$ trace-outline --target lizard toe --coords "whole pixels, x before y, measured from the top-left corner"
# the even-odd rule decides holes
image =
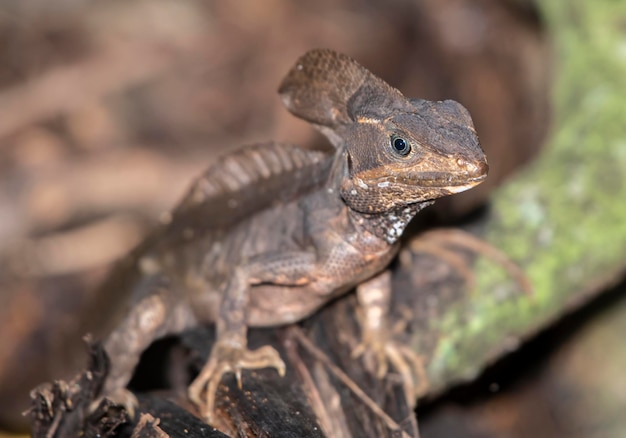
[[[281,377],[285,374],[286,367],[278,352],[272,346],[264,346],[256,350],[252,350],[224,345],[216,345],[209,360],[203,368],[198,376],[191,384],[188,391],[189,398],[198,408],[202,416],[208,423],[216,422],[216,393],[223,376],[228,373],[234,373],[237,379],[238,387],[242,388],[241,372],[245,369],[275,368]]]

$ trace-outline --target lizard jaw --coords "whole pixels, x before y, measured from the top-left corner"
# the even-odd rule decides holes
[[[387,212],[404,206],[428,202],[445,196],[462,192],[476,186],[486,179],[486,170],[483,174],[471,176],[464,172],[455,174],[446,172],[418,172],[400,177],[396,175],[382,178],[368,179],[356,178],[344,182],[340,189],[341,196],[350,208],[358,212],[369,214]]]
[[[471,179],[464,184],[447,186],[445,188],[451,193],[449,194],[454,194],[462,192],[470,189],[481,183],[486,179],[487,175],[485,175]]]
[[[366,184],[361,182],[365,187],[374,186],[384,190],[393,187],[400,192],[409,193],[419,190],[426,194],[431,194],[426,198],[431,199],[446,195],[459,193],[470,189],[483,182],[488,177],[486,173],[473,177],[469,177],[466,175],[452,175],[448,173],[441,172],[437,173],[420,174],[419,177],[411,176],[400,179],[396,177],[394,178],[385,178],[373,183],[370,181]],[[432,196],[437,192],[440,196]]]
[[[459,158],[442,163],[443,168],[446,163],[451,168],[438,171],[426,171],[408,172],[404,178],[404,181],[397,181],[408,186],[449,190],[452,193],[458,193],[478,185],[486,179],[489,167],[484,155],[482,160],[471,161],[461,158]]]

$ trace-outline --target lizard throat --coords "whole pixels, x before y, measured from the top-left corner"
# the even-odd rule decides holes
[[[398,241],[407,226],[416,214],[425,207],[434,203],[430,201],[428,202],[416,203],[383,213],[371,214],[355,213],[357,217],[356,222],[361,226],[379,238],[384,240],[391,245]]]

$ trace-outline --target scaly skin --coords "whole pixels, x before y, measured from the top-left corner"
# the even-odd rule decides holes
[[[112,394],[126,385],[142,351],[155,339],[200,324],[217,324],[217,338],[208,361],[188,393],[208,422],[213,419],[216,389],[224,373],[233,372],[239,377],[242,369],[273,367],[282,375],[286,368],[277,351],[268,345],[254,351],[247,349],[247,328],[251,326],[273,326],[295,322],[307,317],[331,299],[363,282],[359,289],[361,301],[367,308],[364,324],[365,337],[355,356],[370,348],[376,352],[383,375],[389,361],[406,376],[413,361],[387,338],[383,311],[389,291],[387,277],[378,278],[398,251],[398,239],[414,215],[437,198],[469,189],[485,179],[488,167],[467,111],[454,101],[435,102],[410,100],[346,56],[327,50],[314,50],[301,57],[283,81],[279,91],[289,111],[319,127],[337,149],[331,155],[275,143],[252,146],[226,155],[199,178],[168,220],[118,268],[104,287],[127,302],[104,346],[113,361],[103,394]]]

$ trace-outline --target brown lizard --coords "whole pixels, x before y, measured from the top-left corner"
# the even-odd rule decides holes
[[[111,300],[126,300],[119,319],[103,344],[113,363],[102,393],[106,396],[125,388],[142,351],[155,339],[201,324],[216,324],[217,338],[207,362],[189,389],[189,396],[207,420],[212,420],[217,386],[225,373],[234,372],[240,382],[242,369],[273,367],[282,375],[286,367],[274,347],[266,346],[253,351],[247,348],[247,328],[293,323],[309,316],[331,299],[358,285],[359,300],[366,305],[363,341],[356,354],[374,350],[383,374],[388,360],[397,368],[405,368],[403,355],[386,336],[383,308],[390,291],[389,276],[382,272],[397,252],[401,234],[414,215],[439,197],[467,190],[485,179],[488,167],[468,112],[458,102],[409,99],[345,55],[324,49],[310,51],[300,58],[283,81],[278,92],[291,113],[310,122],[322,131],[337,149],[331,154],[275,143],[260,144],[237,150],[218,160],[204,175],[197,179],[186,196],[158,230],[119,265],[105,285]]]

